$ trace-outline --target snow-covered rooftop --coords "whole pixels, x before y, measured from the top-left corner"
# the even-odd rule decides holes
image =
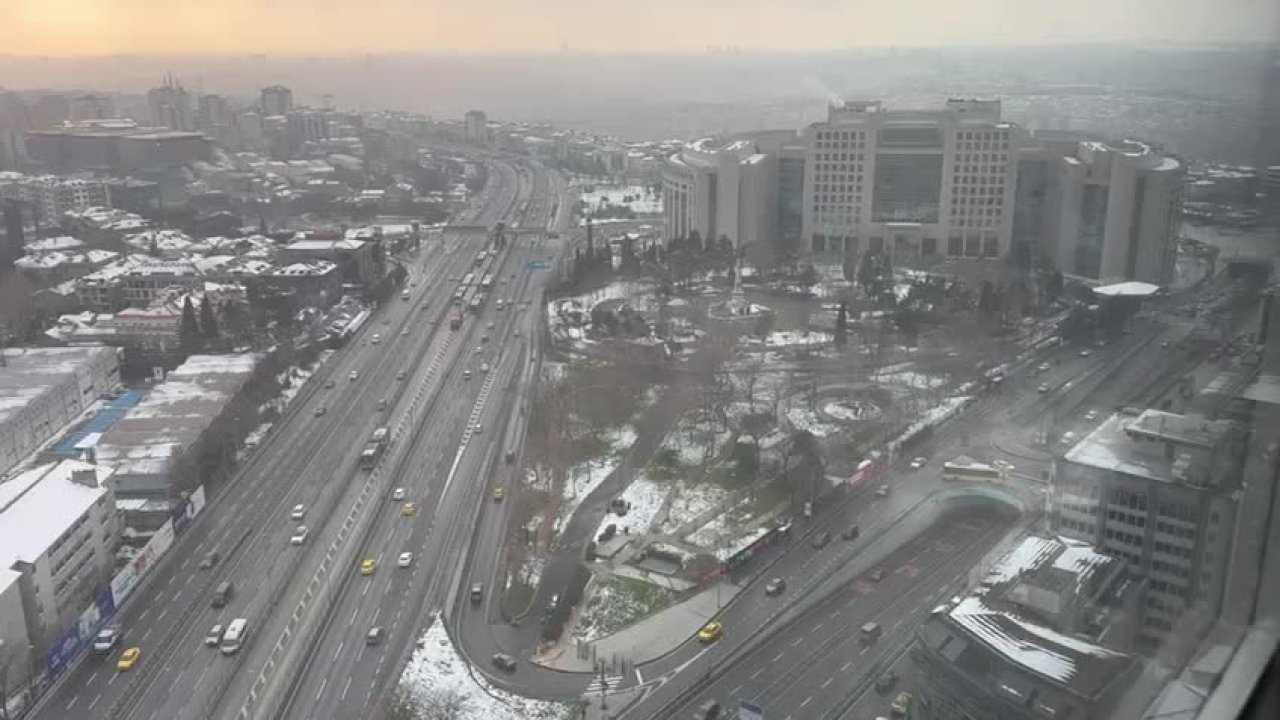
[[[1098,287],[1093,290],[1096,294],[1109,297],[1148,297],[1159,291],[1159,286],[1148,283],[1132,281]]]
[[[106,355],[116,354],[115,349],[97,346],[83,347],[5,349],[5,365],[0,366],[0,426],[29,402],[71,377],[86,372],[85,366]]]
[[[0,567],[9,568],[17,561],[35,563],[63,533],[109,491],[102,485],[112,472],[109,468],[72,460],[37,466],[0,485]],[[75,471],[90,472],[96,484],[92,487],[72,480]]]
[[[1210,472],[1216,449],[1228,440],[1232,425],[1226,421],[1210,421],[1195,417],[1148,409],[1136,418],[1123,414],[1114,414],[1065,453],[1064,459],[1069,462],[1164,482],[1190,481],[1200,484],[1223,479]],[[1171,455],[1164,450],[1170,444],[1176,449]]]

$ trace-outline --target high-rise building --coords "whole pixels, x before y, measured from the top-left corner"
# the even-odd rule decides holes
[[[1068,133],[1036,133],[1018,152],[1019,173],[1013,240],[1044,263],[1068,275],[1106,282],[1130,279],[1165,285],[1173,280],[1177,233],[1181,222],[1185,167],[1177,159],[1159,154],[1145,144],[1134,141],[1106,143]]]
[[[293,110],[293,94],[290,88],[278,85],[261,88],[260,97],[261,110],[264,117],[285,115]]]
[[[1136,415],[1121,412],[1108,419],[1055,462],[1050,519],[1056,532],[1094,544],[1103,551],[1128,560],[1131,574],[1144,583],[1139,616],[1140,639],[1151,649],[1168,640],[1195,643],[1197,630],[1215,618],[1221,606],[1232,535],[1238,509],[1245,435],[1234,422],[1148,409]],[[1190,650],[1184,645],[1174,653]]]
[[[224,96],[212,94],[206,94],[199,97],[197,112],[197,120],[199,129],[206,137],[210,137],[223,144],[227,144],[230,132],[234,127],[234,118],[229,104]]]
[[[291,152],[295,152],[306,142],[316,140],[327,137],[328,122],[324,112],[308,109],[299,109],[291,112],[286,116],[286,134]]]
[[[806,170],[802,244],[803,255],[834,260],[860,256],[867,252],[888,253],[896,259],[936,256],[979,258],[1002,258],[1010,245],[1020,129],[1000,119],[1000,101],[952,99],[938,110],[889,110],[878,101],[849,101],[829,108],[827,121],[813,124],[805,130]]]
[[[102,120],[116,117],[113,99],[109,96],[97,94],[85,94],[72,97],[70,101],[70,120],[74,122],[88,120]]]
[[[486,115],[483,111],[477,110],[471,110],[466,113],[464,119],[464,135],[467,142],[486,144],[489,142],[489,135]]]
[[[2,205],[4,237],[0,247],[0,266],[11,267],[14,261],[23,256],[25,239],[22,202],[16,198],[6,198],[1,201]]]
[[[147,96],[151,122],[156,126],[181,131],[195,131],[196,127],[190,95],[173,77],[166,77],[163,85],[148,91]]]

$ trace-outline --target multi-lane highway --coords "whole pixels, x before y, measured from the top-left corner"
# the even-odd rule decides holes
[[[425,451],[438,453],[450,441],[455,448],[474,432],[463,417],[486,387],[495,387],[500,374],[510,374],[520,348],[479,340],[488,331],[482,318],[469,317],[461,332],[450,332],[446,319],[455,285],[444,279],[463,274],[487,239],[484,233],[444,231],[438,243],[429,243],[411,269],[410,300],[390,300],[345,349],[338,351],[302,391],[246,466],[214,499],[116,617],[125,635],[120,647],[141,647],[142,657],[133,671],[116,671],[116,655],[87,657],[68,672],[41,702],[34,717],[209,718],[225,702],[224,692],[251,662],[258,631],[270,629],[269,619],[300,569],[310,565],[336,529],[325,522],[349,486],[362,479],[357,456],[374,428],[391,423],[409,389],[423,383],[456,384],[461,364],[492,363],[491,381],[479,373],[466,391],[450,390],[441,408],[446,422],[428,421],[442,442]],[[534,182],[531,169],[498,162],[480,202],[463,221],[483,225],[510,219],[529,201]],[[224,656],[201,642],[210,628],[238,617],[251,619],[250,645],[238,655]],[[512,247],[499,261],[508,279],[497,288],[525,288],[529,283],[520,260],[547,248]],[[405,466],[405,481],[426,496],[429,478],[419,477],[426,455]],[[210,608],[211,591],[222,581],[232,581],[234,592],[224,608]],[[405,517],[399,542],[423,541],[426,530],[413,537],[403,527],[427,524]],[[310,527],[309,539],[299,547],[288,542],[299,523]],[[199,568],[199,559],[212,550],[222,554],[220,564],[209,570]],[[304,520],[291,520],[289,510],[300,503],[307,509]],[[384,562],[374,579],[391,577],[394,562]],[[492,347],[475,355],[471,345]],[[423,503],[424,517],[434,509]],[[547,192],[546,177],[538,183]]]

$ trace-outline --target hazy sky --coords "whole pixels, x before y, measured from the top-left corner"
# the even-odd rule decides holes
[[[3,52],[22,55],[60,55],[204,53],[334,54],[399,51],[553,51],[565,44],[578,51],[701,51],[710,46],[736,46],[746,49],[820,49],[875,45],[961,45],[1057,42],[1276,42],[1279,24],[1275,0],[890,0],[457,0],[0,0],[0,27],[5,27]]]

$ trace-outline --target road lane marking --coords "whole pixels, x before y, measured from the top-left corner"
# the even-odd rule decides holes
[[[349,621],[349,626],[353,626],[359,610],[359,607],[354,607],[353,610],[352,615]]]
[[[802,709],[808,705],[812,700],[812,696],[809,696],[800,704],[799,709]]]
[[[345,702],[350,686],[351,686],[353,677],[349,675],[341,695],[341,700]]]
[[[327,677],[323,678],[320,686],[315,697],[315,701],[318,702],[324,690],[327,683]]]
[[[153,628],[149,627],[146,632],[142,635],[141,639],[145,641],[146,639],[150,634]]]
[[[335,651],[333,658],[333,661],[336,662],[344,646],[345,640],[340,640],[339,645]]]
[[[820,687],[820,689],[824,689],[828,687],[835,677],[833,676],[827,679]]]
[[[110,686],[119,676],[119,672],[110,675],[109,680],[108,678],[107,685]]]
[[[87,707],[87,709],[91,710],[101,698],[101,693],[91,701]]]
[[[868,647],[864,647],[859,653],[859,655],[865,655],[866,653],[870,648],[869,645]]]
[[[761,667],[756,670],[749,678],[753,680],[763,673],[764,669],[765,668]]]
[[[823,626],[825,624],[820,622],[815,626],[811,629],[810,633],[816,632],[819,631]]]
[[[797,646],[803,642],[804,642],[804,638],[797,638],[793,641],[792,645],[793,647]]]
[[[78,694],[70,700],[66,706],[66,710],[70,710],[75,704],[79,698]]]
[[[736,695],[741,689],[743,685],[738,685],[729,691],[728,695],[732,696]]]
[[[852,661],[847,661],[841,668],[842,673],[843,672],[847,672],[850,667],[852,663]]]
[[[779,661],[784,655],[784,652],[779,652],[772,660],[771,662],[775,663]]]

